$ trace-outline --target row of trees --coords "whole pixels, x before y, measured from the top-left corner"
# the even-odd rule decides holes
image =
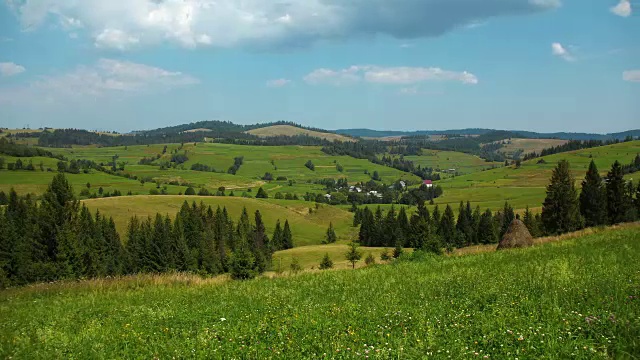
[[[409,218],[403,206],[397,213],[393,206],[385,215],[379,206],[374,213],[367,207],[355,210],[354,221],[354,226],[360,225],[359,241],[362,246],[387,247],[411,247],[440,253],[442,248],[449,250],[471,245],[496,243],[506,230],[515,217],[514,210],[509,204],[505,203],[504,209],[494,214],[488,209],[482,213],[478,205],[474,210],[469,202],[460,204],[457,219],[452,208],[449,204],[442,213],[437,205],[431,214],[426,207],[423,200],[418,205],[416,212]],[[532,227],[536,217],[530,215]]]
[[[113,220],[98,213],[93,214],[76,200],[72,189],[64,175],[60,173],[55,176],[38,203],[30,196],[20,197],[12,190],[7,199],[1,199],[8,204],[0,212],[0,285],[4,287],[35,282],[74,278],[87,278],[149,272],[157,273],[175,271],[183,271],[204,274],[217,274],[230,272],[234,278],[250,278],[270,267],[272,252],[293,247],[293,239],[288,220],[282,225],[278,220],[272,237],[268,236],[260,211],[255,211],[252,222],[245,208],[235,224],[224,207],[214,210],[209,206],[184,203],[174,219],[159,214],[145,219],[134,217],[130,220],[127,231],[126,242],[121,241]]]
[[[407,216],[405,208],[401,208],[397,213],[393,206],[385,215],[379,206],[374,213],[367,206],[363,209],[354,209],[354,226],[360,225],[359,241],[362,246],[389,247],[413,247],[439,253],[443,247],[448,250],[476,244],[498,243],[516,216],[512,207],[507,202],[501,211],[493,213],[488,209],[482,212],[478,205],[474,210],[469,202],[465,204],[461,202],[456,217],[452,208],[448,204],[441,215],[438,205],[431,214],[422,201],[419,201],[417,210],[411,217]],[[523,217],[523,222],[534,237],[560,234],[581,229],[586,226],[608,225],[638,220],[640,212],[640,183],[636,186],[624,180],[623,166],[616,160],[605,179],[601,177],[595,164],[592,160],[582,185],[582,191],[579,196],[567,161],[561,161],[554,170],[541,214],[534,214],[527,208]]]
[[[542,226],[546,234],[558,234],[577,230],[587,226],[593,226],[608,225],[637,220],[640,213],[640,181],[636,188],[631,181],[625,181],[623,166],[617,161],[613,164],[605,179],[601,178],[595,162],[591,161],[589,168],[582,183],[582,192],[578,195],[573,177],[570,172],[569,162],[563,160],[559,162],[553,173],[551,181],[547,188],[547,196],[544,202],[542,212]]]

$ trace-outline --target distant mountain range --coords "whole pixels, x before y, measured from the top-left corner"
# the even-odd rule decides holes
[[[453,130],[430,130],[408,131],[385,131],[360,128],[361,129],[340,129],[333,131],[336,133],[356,137],[383,138],[383,137],[400,136],[431,135],[484,135],[496,131],[495,129],[486,129],[476,128]],[[640,137],[640,129],[621,132],[604,134],[590,133],[571,133],[567,132],[545,133],[541,133],[528,131],[516,130],[510,132],[526,138],[552,138],[566,140],[606,140],[617,139],[622,140],[629,136]]]

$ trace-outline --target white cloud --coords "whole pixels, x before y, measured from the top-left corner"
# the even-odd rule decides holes
[[[551,45],[552,50],[552,54],[570,62],[575,61],[575,57],[561,44],[556,42]]]
[[[19,65],[12,62],[3,62],[1,63],[0,64],[0,75],[7,77],[17,75],[26,71],[25,67]]]
[[[15,11],[25,29],[37,29],[50,20],[57,22],[67,31],[77,31],[81,29],[94,39],[96,46],[124,49],[134,46],[151,45],[167,41],[191,48],[202,46],[228,47],[239,46],[266,47],[307,45],[321,39],[341,39],[361,36],[381,34],[404,39],[437,36],[457,28],[499,16],[524,15],[543,11],[560,6],[560,0],[482,0],[482,6],[478,6],[478,0],[285,0],[278,1],[262,0],[77,0],[12,0],[8,3]]]
[[[179,72],[174,72],[151,66],[131,62],[108,59],[101,59],[91,66],[80,66],[70,72],[58,75],[44,77],[23,87],[8,88],[0,89],[0,101],[27,101],[40,98],[52,99],[71,98],[80,98],[84,96],[100,97],[112,94],[130,94],[149,93],[168,90],[179,87],[193,85],[199,82],[196,78]]]
[[[610,11],[616,15],[623,17],[627,17],[631,15],[632,14],[632,10],[631,5],[629,0],[620,0],[620,2],[615,6],[610,8]]]
[[[635,82],[640,82],[640,70],[629,70],[623,72],[623,79],[624,81]]]
[[[291,80],[282,78],[280,79],[268,80],[266,85],[269,87],[278,88],[286,86],[291,83]]]
[[[99,48],[112,48],[120,50],[125,50],[139,43],[139,39],[133,36],[129,35],[124,32],[120,30],[114,29],[104,29],[101,33],[96,36],[95,41],[95,46]]]
[[[460,82],[464,84],[478,84],[478,79],[475,75],[465,71],[461,72],[450,71],[435,67],[386,67],[367,65],[362,66],[352,66],[348,68],[339,70],[333,70],[324,68],[315,70],[306,76],[304,79],[308,84],[325,84],[338,86],[363,81],[370,83],[375,83],[397,85],[408,85],[431,81],[451,81]]]

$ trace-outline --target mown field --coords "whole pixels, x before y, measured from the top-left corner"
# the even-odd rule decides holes
[[[243,207],[247,209],[252,220],[256,210],[260,211],[270,237],[278,220],[284,225],[285,219],[289,221],[295,246],[315,245],[320,244],[323,240],[330,222],[333,223],[339,241],[349,241],[357,236],[357,229],[352,227],[353,214],[345,210],[327,205],[320,205],[317,209],[314,203],[299,201],[229,197],[170,196],[133,196],[91,199],[82,201],[93,211],[98,210],[106,216],[113,217],[117,228],[123,240],[126,234],[126,228],[131,217],[135,215],[139,217],[155,216],[156,212],[173,218],[185,201],[190,204],[194,202],[212,206],[215,212],[216,207],[226,207],[234,222],[240,217]],[[312,207],[311,214],[308,207]]]
[[[517,138],[513,138],[508,140],[504,140],[507,142],[499,151],[504,153],[509,157],[513,155],[513,154],[521,149],[523,154],[534,153],[532,152],[540,153],[544,149],[566,144],[569,140],[551,139],[533,139]],[[503,140],[498,142],[504,142]]]
[[[640,231],[634,227],[611,230],[561,242],[549,243],[529,249],[455,257],[441,257],[354,270],[327,271],[241,282],[230,281],[225,278],[205,279],[181,275],[154,276],[58,284],[44,284],[0,292],[0,357],[20,359],[81,358],[171,358],[262,359],[373,358],[388,359],[443,358],[528,359],[551,358],[635,358],[640,352],[640,248]]]

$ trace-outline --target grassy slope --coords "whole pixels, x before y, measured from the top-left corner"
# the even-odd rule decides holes
[[[493,166],[500,166],[504,163],[498,162],[487,162],[479,157],[472,155],[459,152],[431,150],[424,149],[422,155],[418,156],[405,156],[405,159],[413,161],[416,165],[420,165],[423,167],[430,167],[437,171],[443,170],[454,169],[458,172],[463,174],[467,174],[480,171],[485,169],[489,169]]]
[[[130,197],[104,198],[87,200],[83,202],[92,210],[98,209],[105,215],[113,217],[120,234],[124,237],[129,219],[135,215],[139,217],[153,216],[157,213],[168,214],[173,217],[186,199],[190,204],[194,201],[198,203],[203,202],[207,205],[211,205],[214,209],[218,206],[226,207],[234,222],[239,218],[243,207],[247,208],[252,222],[255,211],[260,210],[269,235],[271,235],[279,218],[284,226],[284,220],[288,219],[292,232],[295,246],[320,244],[324,238],[329,222],[333,223],[340,240],[349,240],[355,236],[357,229],[351,227],[353,215],[347,211],[331,206],[322,206],[309,215],[309,204],[302,201],[269,200],[235,197],[164,196],[137,196]]]
[[[546,187],[549,181],[553,169],[559,160],[565,159],[570,162],[572,172],[576,180],[576,185],[579,186],[588,168],[589,163],[593,159],[604,176],[613,163],[617,160],[624,164],[630,163],[640,150],[640,140],[612,145],[557,154],[544,157],[546,164],[538,164],[539,158],[524,162],[521,168],[517,169],[513,166],[494,169],[442,180],[438,184],[444,188],[444,195],[436,201],[436,203],[457,205],[461,200],[465,201],[469,200],[476,204],[494,209],[500,209],[505,201],[509,201],[515,208],[523,208],[528,205],[532,207],[540,207],[544,199]]]
[[[566,144],[569,140],[549,139],[534,139],[515,138],[506,141],[509,142],[503,146],[499,151],[505,153],[510,156],[515,152],[519,150],[523,150],[523,153],[526,154],[534,152],[539,153],[544,149],[561,145]]]
[[[302,274],[298,276],[240,282],[211,281],[182,276],[144,277],[130,279],[36,286],[0,292],[0,357],[39,359],[44,358],[279,358],[314,359],[324,356],[331,358],[460,358],[626,358],[640,353],[640,262],[640,233],[635,229],[621,229],[523,250],[457,257],[428,259],[424,261],[361,269]]]
[[[272,126],[249,130],[247,133],[261,137],[278,136],[287,136],[306,135],[332,141],[336,140],[341,141],[355,141],[351,138],[343,135],[315,131],[287,125],[275,125]]]

